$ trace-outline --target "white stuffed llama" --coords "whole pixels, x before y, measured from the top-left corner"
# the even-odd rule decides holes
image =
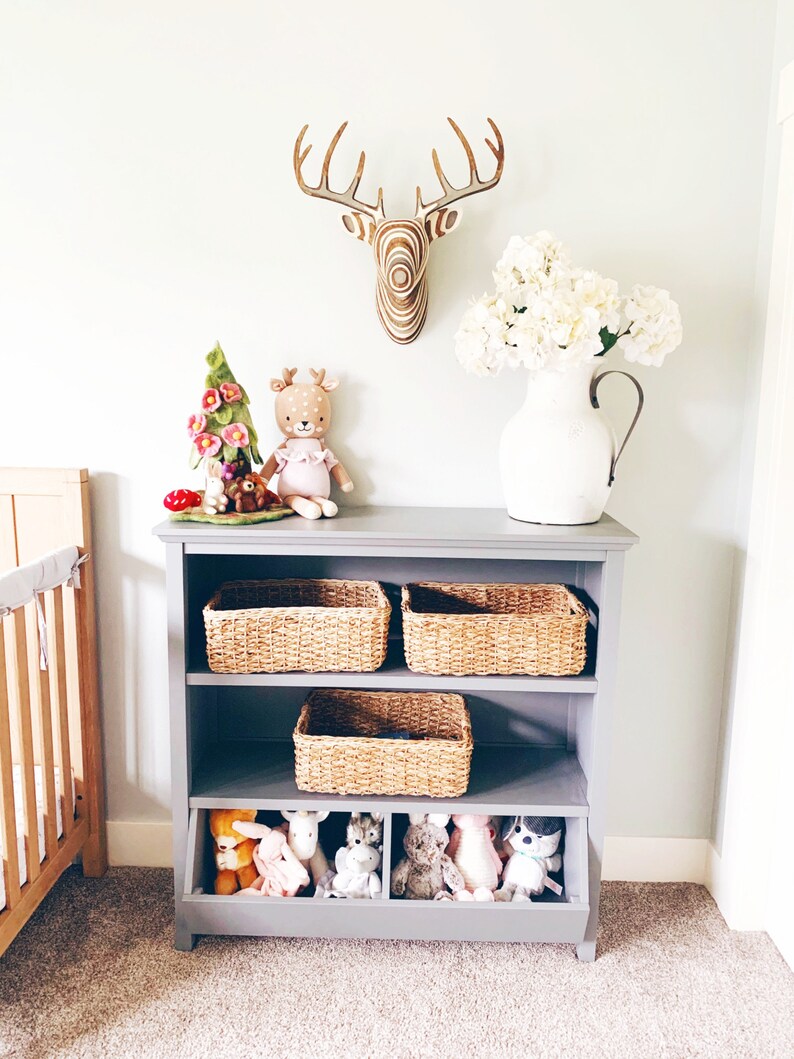
[[[548,878],[549,873],[559,871],[562,866],[562,858],[558,851],[565,828],[564,818],[519,816],[506,819],[503,825],[502,838],[505,850],[512,848],[513,852],[504,869],[502,886],[495,895],[497,901],[526,901],[542,892],[547,886],[561,893],[557,884]]]
[[[281,815],[288,823],[288,845],[303,866],[310,874],[315,885],[328,870],[329,866],[319,841],[319,824],[329,816],[329,812],[311,812],[304,810],[296,811],[282,810]]]
[[[271,389],[276,393],[275,412],[277,422],[284,435],[284,440],[265,463],[260,476],[268,483],[275,473],[279,474],[278,493],[285,504],[307,519],[336,516],[338,507],[330,498],[330,480],[332,476],[343,492],[353,491],[353,484],[345,469],[326,446],[324,440],[331,423],[331,406],[328,394],[339,386],[338,380],[325,380],[325,370],[311,371],[313,384],[297,384],[293,382],[297,369],[283,369],[283,379],[271,379]]]

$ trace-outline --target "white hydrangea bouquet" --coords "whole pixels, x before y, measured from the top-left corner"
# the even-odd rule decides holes
[[[474,301],[464,315],[454,341],[457,358],[467,371],[480,375],[496,375],[505,365],[515,368],[564,370],[568,367],[592,362],[617,344],[629,362],[658,366],[682,342],[682,329],[679,307],[667,291],[648,286],[635,286],[627,297],[621,296],[616,282],[588,269],[574,266],[567,248],[549,232],[542,231],[531,237],[511,237],[493,273],[497,290]]]
[[[598,386],[604,377],[627,372],[599,371],[604,354],[617,344],[629,362],[658,366],[683,341],[679,307],[666,290],[636,285],[628,296],[621,296],[616,281],[574,265],[567,249],[548,231],[529,237],[511,237],[493,273],[497,290],[474,301],[465,313],[455,337],[456,356],[467,371],[479,375],[496,375],[506,366],[527,368],[527,400],[504,428],[500,448],[500,469],[509,515],[522,521],[570,525],[598,522],[608,500],[617,462],[641,412],[644,398],[640,384],[630,374],[639,398],[636,414],[620,446],[598,402]]]

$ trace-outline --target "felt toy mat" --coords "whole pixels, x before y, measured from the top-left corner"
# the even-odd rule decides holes
[[[254,512],[232,512],[221,514],[209,514],[197,509],[190,509],[180,512],[169,512],[169,520],[180,522],[199,522],[220,525],[249,525],[278,520],[294,514],[292,509],[285,507],[275,507]]]

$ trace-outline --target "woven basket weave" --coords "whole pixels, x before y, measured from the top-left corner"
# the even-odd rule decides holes
[[[372,581],[287,579],[283,580],[229,582],[221,585],[204,609],[208,664],[212,672],[223,673],[350,671],[371,672],[380,667],[385,659],[391,606],[381,586]]]
[[[587,652],[585,642],[588,614],[581,602],[563,585],[523,584],[446,584],[429,582],[406,585],[402,590],[402,610],[405,653],[409,669],[420,673],[455,675],[577,675],[584,667]]]
[[[296,784],[300,790],[318,793],[398,795],[454,797],[464,794],[468,787],[472,742],[469,714],[462,696],[452,694],[369,692],[334,690],[317,690],[308,695],[294,732]],[[412,738],[380,738],[376,736],[408,732]]]

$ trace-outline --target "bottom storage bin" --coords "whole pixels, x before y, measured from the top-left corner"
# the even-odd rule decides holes
[[[550,891],[541,898],[525,902],[408,900],[390,895],[392,874],[403,855],[403,840],[410,822],[406,814],[386,813],[383,820],[382,889],[377,900],[316,899],[307,894],[294,898],[233,895],[217,895],[213,892],[214,864],[208,809],[192,809],[190,814],[189,839],[183,892],[178,896],[178,915],[182,928],[194,934],[260,936],[496,941],[505,942],[554,942],[577,943],[583,941],[589,915],[587,818],[566,818],[566,837],[560,895]],[[349,813],[333,812],[321,824],[321,841],[330,848],[344,833]],[[260,813],[258,819],[276,821],[277,814]]]

